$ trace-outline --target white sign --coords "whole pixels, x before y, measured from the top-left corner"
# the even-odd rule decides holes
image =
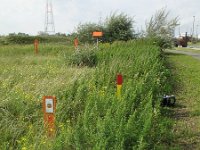
[[[45,101],[46,113],[53,113],[53,99],[46,99]]]

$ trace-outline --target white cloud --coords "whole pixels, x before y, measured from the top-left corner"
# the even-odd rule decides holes
[[[80,23],[89,22],[98,22],[100,17],[105,18],[110,15],[110,13],[115,11],[127,13],[129,16],[133,16],[135,20],[135,27],[140,29],[140,28],[145,26],[145,21],[149,19],[158,9],[165,7],[169,10],[172,17],[179,16],[181,25],[180,24],[181,32],[190,32],[191,28],[192,28],[193,16],[196,16],[196,23],[200,24],[200,18],[199,9],[200,5],[198,0],[190,0],[192,1],[184,0],[121,0],[63,0],[53,0],[53,6],[54,16],[56,28],[56,32],[68,33],[73,31],[76,26]],[[0,0],[0,34],[6,34],[14,32],[23,32],[31,34],[36,34],[40,31],[44,30],[45,6],[46,0]]]

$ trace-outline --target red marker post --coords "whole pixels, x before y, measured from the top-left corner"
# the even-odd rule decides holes
[[[123,80],[123,78],[121,74],[118,74],[117,77],[117,97],[120,98],[121,98],[121,92]]]
[[[44,124],[47,131],[49,137],[53,137],[55,134],[55,117],[56,101],[56,97],[52,96],[44,96],[42,100],[43,111],[44,115]]]
[[[38,47],[39,43],[38,39],[35,39],[34,42],[34,46],[35,54],[38,54]]]

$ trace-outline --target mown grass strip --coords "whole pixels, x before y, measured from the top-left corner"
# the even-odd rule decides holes
[[[173,146],[176,146],[178,150],[179,149],[200,149],[199,141],[200,141],[198,134],[200,131],[200,108],[199,110],[200,104],[200,78],[199,80],[200,69],[199,64],[200,66],[200,61],[190,56],[179,54],[168,53],[168,61],[170,65],[170,70],[172,71],[174,80],[176,85],[174,88],[177,99],[177,103],[176,108],[172,109],[173,113],[174,112],[172,116],[173,116],[175,123],[173,130],[175,137],[173,144]]]

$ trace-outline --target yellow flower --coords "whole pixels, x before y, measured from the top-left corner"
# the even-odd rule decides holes
[[[27,148],[26,147],[22,147],[22,150],[27,150]]]
[[[105,91],[104,90],[100,90],[99,94],[101,95],[99,96],[105,96]]]

